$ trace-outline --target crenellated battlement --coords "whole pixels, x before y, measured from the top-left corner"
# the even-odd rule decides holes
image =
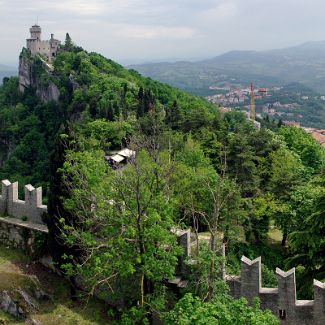
[[[0,215],[7,215],[18,218],[27,217],[29,221],[36,223],[43,223],[41,218],[43,213],[47,211],[47,206],[42,204],[42,187],[36,188],[29,184],[25,186],[25,200],[18,200],[18,182],[12,183],[7,180],[2,180],[2,195],[0,195]]]
[[[235,298],[245,297],[250,304],[256,296],[260,299],[262,309],[270,309],[276,317],[280,318],[281,324],[296,325],[318,325],[325,324],[325,283],[315,280],[313,285],[314,289],[314,300],[296,300],[296,290],[295,267],[286,272],[277,267],[276,272],[278,283],[277,288],[268,288],[262,287],[261,262],[261,257],[252,260],[242,255],[241,262],[241,271],[240,276],[225,275],[225,279],[229,286],[231,295]],[[184,249],[184,253],[180,262],[191,256],[190,241],[191,231],[178,231],[178,242]]]
[[[227,281],[231,290],[231,293],[235,298],[244,297],[251,303],[254,297],[259,297],[261,302],[262,309],[270,309],[280,320],[282,324],[325,324],[325,284],[314,279],[314,300],[296,300],[296,290],[295,267],[286,272],[278,268],[276,269],[276,273],[278,281],[278,288],[263,288],[261,284],[262,283],[261,270],[261,257],[251,260],[244,256],[241,258],[241,273],[240,277],[235,277],[227,276]]]

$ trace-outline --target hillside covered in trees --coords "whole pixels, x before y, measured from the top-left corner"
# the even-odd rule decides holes
[[[88,53],[75,46],[68,40],[54,61],[52,73],[47,73],[40,57],[29,58],[33,75],[43,86],[54,83],[60,91],[59,102],[43,102],[35,95],[36,89],[29,88],[22,95],[18,90],[18,78],[5,79],[0,89],[0,179],[18,180],[22,184],[42,185],[48,202],[49,214],[46,219],[50,232],[49,246],[52,256],[71,281],[72,288],[76,286],[76,277],[82,275],[91,294],[101,289],[112,304],[119,307],[110,311],[121,324],[146,324],[157,315],[169,324],[278,324],[271,312],[259,310],[258,305],[250,307],[244,299],[234,300],[227,293],[227,289],[219,276],[223,262],[220,252],[221,240],[226,244],[227,273],[235,274],[239,272],[239,260],[242,254],[254,258],[261,255],[265,263],[263,267],[264,285],[276,286],[275,267],[286,268],[297,266],[298,297],[311,298],[312,278],[324,280],[324,192],[325,175],[323,171],[324,149],[301,129],[285,127],[271,130],[264,126],[258,130],[238,111],[223,114],[213,104],[166,85],[141,76],[96,53]],[[175,294],[167,283],[177,273],[177,262],[181,252],[176,241],[175,229],[183,229],[192,228],[197,238],[196,258],[188,263],[188,278],[190,285]],[[135,151],[136,155],[124,168],[113,170],[104,158],[112,152],[126,147]],[[270,236],[271,231],[281,235],[282,244],[271,242]]]

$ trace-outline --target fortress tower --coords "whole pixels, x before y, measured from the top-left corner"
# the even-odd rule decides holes
[[[30,29],[31,39],[34,39],[41,40],[41,27],[38,25],[33,25]]]
[[[52,33],[51,35],[51,39],[49,40],[42,41],[41,38],[41,28],[40,26],[35,24],[30,29],[30,33],[31,37],[26,40],[27,44],[27,48],[33,56],[37,54],[39,54],[45,58],[48,62],[52,62],[58,51],[59,45],[62,43],[58,40],[54,39],[54,35]]]

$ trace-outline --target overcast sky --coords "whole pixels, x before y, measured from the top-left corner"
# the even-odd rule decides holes
[[[67,31],[75,42],[89,51],[96,51],[123,64],[160,60],[209,58],[227,51],[237,49],[253,49],[260,50],[292,46],[308,41],[325,40],[325,0],[319,0],[123,0],[45,0],[41,1],[19,0],[0,0],[0,63],[16,65],[20,49],[25,45],[25,40],[29,35],[28,28],[38,20],[43,30],[43,39],[49,38],[50,33],[54,33],[56,38],[63,40]]]

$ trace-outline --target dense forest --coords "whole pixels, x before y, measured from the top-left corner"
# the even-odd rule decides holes
[[[121,306],[110,311],[121,324],[146,324],[157,315],[168,324],[195,324],[229,324],[278,324],[271,312],[260,310],[257,305],[249,307],[244,299],[234,300],[228,295],[226,286],[219,280],[220,270],[223,260],[220,254],[221,241],[226,244],[226,259],[227,273],[238,274],[241,254],[251,258],[263,256],[263,286],[276,286],[275,267],[286,269],[297,266],[298,298],[311,298],[312,278],[324,280],[324,230],[325,174],[323,169],[324,149],[301,129],[288,127],[255,129],[242,113],[234,111],[222,114],[216,106],[172,87],[141,76],[135,71],[126,69],[96,53],[89,53],[73,45],[69,37],[54,62],[54,71],[50,74],[44,69],[41,57],[30,58],[33,73],[43,84],[54,83],[60,90],[60,101],[44,103],[36,96],[33,88],[19,94],[17,77],[6,78],[0,88],[0,178],[43,186],[50,214],[45,218],[51,232],[49,246],[53,257],[75,287],[76,277],[82,275],[92,295],[96,289],[105,291],[113,305]],[[167,280],[173,278],[177,271],[177,260],[181,253],[176,241],[175,229],[185,229],[189,226],[199,239],[195,257],[188,264],[188,278],[191,284],[176,294],[169,288]],[[137,155],[122,169],[113,170],[103,158],[111,152],[126,147],[133,149]],[[272,241],[272,233],[282,237]]]

